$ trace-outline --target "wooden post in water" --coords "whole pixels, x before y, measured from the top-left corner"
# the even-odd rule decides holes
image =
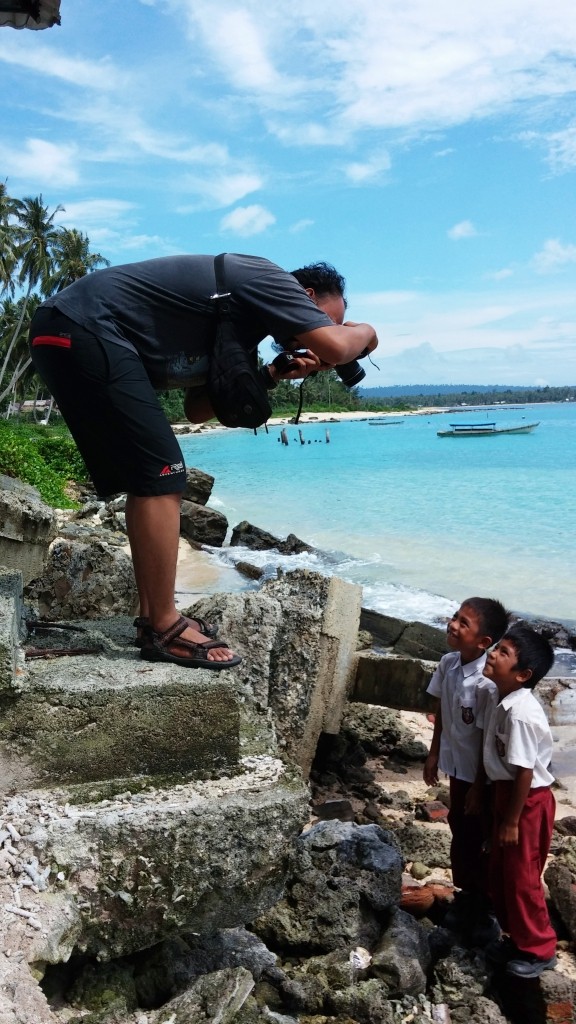
[[[299,433],[300,441],[301,445],[305,445],[305,440],[301,429],[299,429]]]
[[[330,442],[330,433],[328,429],[326,429],[326,443],[329,444]]]
[[[281,437],[282,444],[288,446],[288,438],[287,433],[285,428],[282,428],[280,437]]]

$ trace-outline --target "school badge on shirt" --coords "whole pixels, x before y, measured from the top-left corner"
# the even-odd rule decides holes
[[[467,707],[461,706],[462,720],[465,725],[471,725],[474,721],[474,713],[472,707]]]

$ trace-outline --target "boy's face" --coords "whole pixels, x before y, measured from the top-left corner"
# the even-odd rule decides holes
[[[532,674],[530,670],[520,670],[518,666],[518,658],[517,651],[514,645],[504,637],[489,653],[483,672],[485,676],[496,684],[501,698],[522,687]]]
[[[464,603],[452,617],[447,627],[447,637],[448,645],[453,649],[460,652],[461,658],[464,663],[477,659],[491,644],[491,638],[485,635],[481,618],[472,607]]]

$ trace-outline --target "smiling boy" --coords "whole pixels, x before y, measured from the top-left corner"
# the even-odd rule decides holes
[[[486,821],[481,813],[467,813],[466,802],[470,790],[475,781],[481,757],[481,735],[476,727],[479,690],[491,689],[483,675],[487,650],[505,633],[510,615],[499,601],[489,598],[472,597],[463,602],[447,624],[447,642],[453,651],[444,655],[432,677],[426,692],[439,699],[430,750],[424,766],[423,778],[430,787],[438,783],[439,771],[449,775],[450,805],[448,821],[452,834],[450,857],[454,885],[461,890],[445,922],[455,927],[465,926],[474,941],[493,936],[495,923],[490,917],[483,879],[481,860],[482,845],[487,837]]]
[[[554,820],[555,800],[550,788],[554,778],[549,769],[552,752],[552,736],[544,711],[531,691],[553,665],[554,653],[548,641],[530,627],[520,624],[510,629],[487,658],[483,674],[497,686],[490,691],[477,723],[484,730],[483,751],[484,770],[492,782],[494,818],[489,870],[489,889],[499,923],[507,936],[489,947],[488,954],[495,962],[507,963],[507,972],[518,977],[533,978],[556,965],[556,935],[550,923],[541,878],[549,850]]]

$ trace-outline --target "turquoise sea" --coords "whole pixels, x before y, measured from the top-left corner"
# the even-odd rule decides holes
[[[280,444],[280,426],[258,431],[222,430],[180,438],[186,462],[216,477],[210,504],[225,514],[231,526],[245,519],[284,538],[290,531],[319,550],[317,554],[282,559],[273,552],[257,554],[236,547],[212,551],[210,556],[221,568],[227,590],[234,575],[237,588],[249,586],[238,574],[226,572],[226,566],[243,558],[267,566],[308,566],[363,585],[363,605],[385,613],[432,623],[446,615],[464,598],[473,594],[498,597],[514,611],[576,624],[576,402],[393,417],[398,422],[375,426],[367,420],[286,426],[290,445]],[[437,431],[454,422],[480,422],[487,419],[504,426],[540,421],[533,434],[468,438],[438,438]]]

